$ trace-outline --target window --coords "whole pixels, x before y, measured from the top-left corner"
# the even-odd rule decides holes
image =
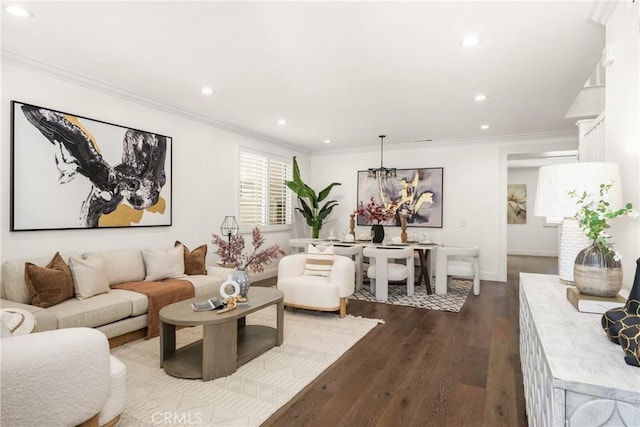
[[[291,191],[285,186],[285,181],[292,179],[292,164],[277,158],[271,158],[266,155],[250,152],[240,152],[240,197],[239,220],[241,227],[252,228],[256,226],[263,227],[283,225],[290,225],[292,221],[292,198]]]

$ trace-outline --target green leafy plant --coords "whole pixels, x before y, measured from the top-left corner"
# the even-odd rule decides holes
[[[578,221],[580,226],[588,238],[598,245],[606,256],[616,261],[621,260],[621,254],[614,250],[607,241],[611,236],[604,231],[611,227],[606,221],[623,215],[627,215],[632,218],[638,218],[638,212],[634,211],[631,203],[627,203],[625,207],[614,211],[610,207],[610,205],[604,198],[614,183],[609,184],[600,184],[599,193],[600,198],[597,200],[590,194],[586,192],[579,194],[574,190],[569,193],[570,196],[578,198],[577,202],[578,210],[574,217]]]
[[[293,180],[284,183],[297,195],[300,207],[295,208],[305,217],[307,223],[312,229],[312,238],[318,238],[323,222],[331,212],[338,204],[336,200],[332,200],[326,201],[320,208],[320,204],[328,197],[331,190],[334,186],[340,185],[342,183],[334,182],[318,193],[318,194],[302,181],[296,158],[294,155],[293,160]]]

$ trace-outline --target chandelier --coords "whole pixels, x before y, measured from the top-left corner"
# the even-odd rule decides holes
[[[368,178],[385,179],[392,178],[396,178],[396,168],[385,168],[383,165],[383,141],[386,135],[380,135],[381,151],[381,160],[379,168],[368,168]]]

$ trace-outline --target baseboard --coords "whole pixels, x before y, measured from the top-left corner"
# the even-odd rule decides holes
[[[538,250],[516,249],[512,249],[507,252],[507,255],[526,256],[535,256],[554,257],[558,256],[557,250],[555,251],[551,250],[551,251]]]

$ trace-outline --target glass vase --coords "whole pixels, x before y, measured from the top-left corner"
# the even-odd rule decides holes
[[[591,246],[583,249],[579,252],[574,263],[574,283],[577,289],[583,294],[604,297],[611,297],[616,296],[622,287],[622,270],[621,263],[606,255],[600,246],[594,241]]]

